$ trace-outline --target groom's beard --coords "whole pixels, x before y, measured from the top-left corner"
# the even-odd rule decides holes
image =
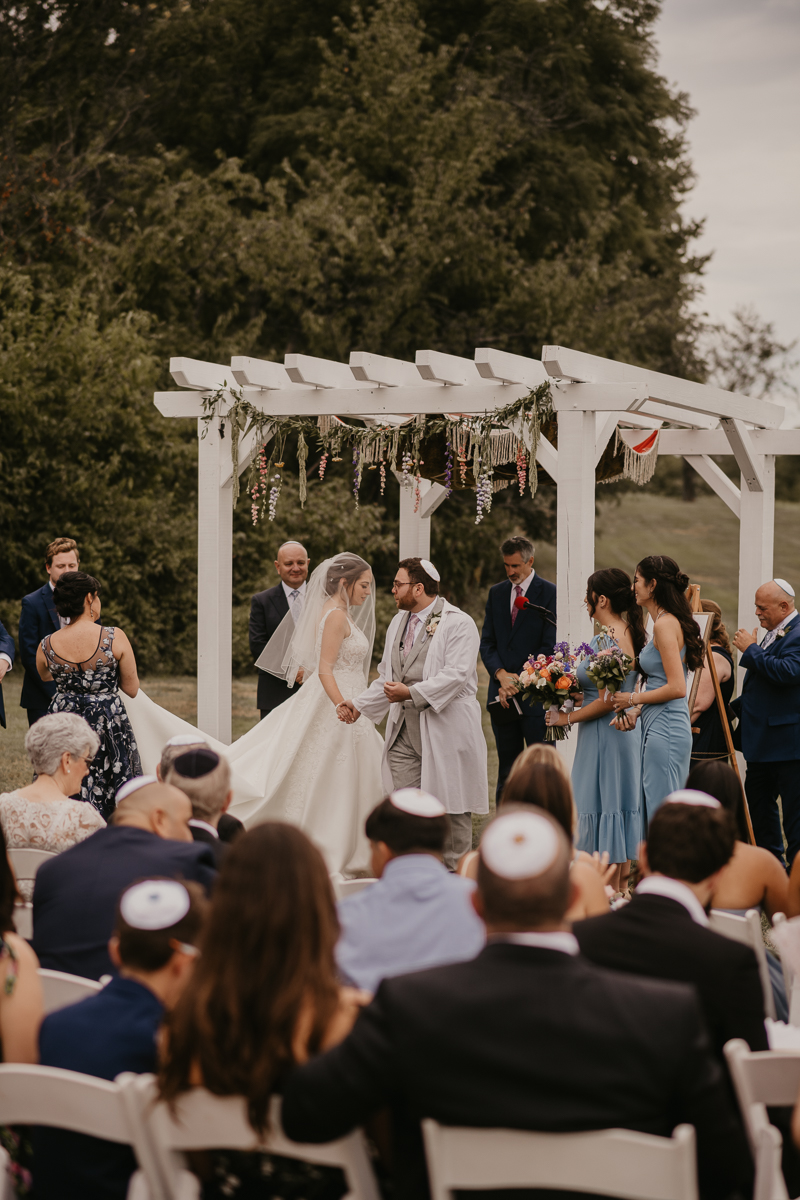
[[[397,606],[399,611],[410,611],[415,607],[416,601],[412,598],[397,597]]]

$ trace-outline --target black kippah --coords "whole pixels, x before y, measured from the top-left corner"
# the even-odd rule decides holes
[[[173,765],[178,774],[186,778],[200,778],[212,772],[220,763],[220,756],[211,749],[200,747],[188,751],[180,755],[174,760]]]

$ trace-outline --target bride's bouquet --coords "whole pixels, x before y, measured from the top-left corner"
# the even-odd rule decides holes
[[[577,663],[592,650],[585,642],[572,651],[567,642],[557,643],[551,656],[540,655],[527,660],[519,674],[519,691],[524,697],[541,704],[546,712],[552,707],[559,709],[570,709],[575,706],[570,695],[581,691],[576,672]],[[565,739],[568,735],[568,726],[548,726],[545,737],[548,742]]]
[[[601,697],[606,690],[611,696],[621,690],[629,673],[634,665],[636,660],[627,655],[616,644],[591,652],[585,667],[587,673],[597,686]],[[608,631],[603,626],[602,633],[607,635]]]

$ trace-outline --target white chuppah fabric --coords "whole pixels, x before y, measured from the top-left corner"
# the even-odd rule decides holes
[[[441,801],[449,813],[471,812],[481,814],[488,812],[487,754],[477,693],[477,659],[480,639],[476,624],[468,614],[445,601],[440,621],[433,635],[417,630],[417,636],[433,637],[423,671],[423,681],[413,686],[430,706],[419,714],[422,752],[421,788]],[[377,724],[388,712],[385,745],[391,745],[393,732],[402,718],[402,704],[390,704],[383,691],[384,682],[392,681],[392,648],[407,612],[400,610],[389,625],[378,678],[353,701],[363,716]],[[394,790],[385,748],[382,763],[383,785],[387,794]]]

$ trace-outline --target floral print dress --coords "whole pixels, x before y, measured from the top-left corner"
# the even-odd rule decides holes
[[[119,693],[119,668],[113,653],[113,642],[116,630],[112,627],[102,627],[97,648],[92,656],[78,664],[62,658],[51,647],[49,634],[41,643],[48,667],[56,684],[57,692],[50,705],[49,712],[72,712],[84,718],[100,737],[100,747],[81,786],[81,799],[90,802],[106,821],[114,810],[116,790],[127,780],[142,774],[140,756],[124,703]]]

